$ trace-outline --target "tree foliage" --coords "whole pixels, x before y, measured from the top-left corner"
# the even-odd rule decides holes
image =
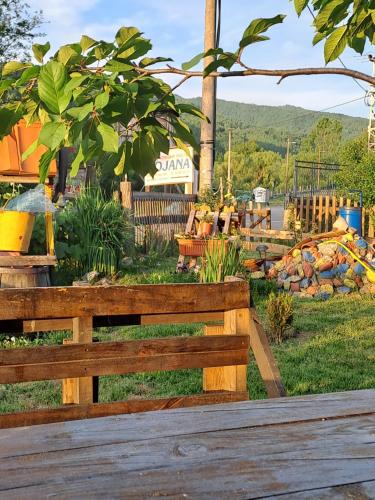
[[[231,154],[232,178],[233,190],[247,190],[252,191],[255,187],[260,185],[273,190],[277,189],[281,184],[283,177],[283,161],[281,155],[273,151],[265,151],[260,148],[255,141],[249,141],[239,145],[235,146]],[[222,176],[224,182],[227,178],[228,153],[225,153],[223,161],[217,162],[215,166],[215,176],[217,184]]]
[[[78,146],[78,152],[72,164],[72,176],[76,173],[80,164],[93,159],[104,160],[119,176],[126,166],[142,174],[155,171],[155,161],[161,152],[168,153],[171,138],[178,147],[186,149],[186,142],[198,150],[198,145],[191,131],[180,116],[186,112],[204,119],[204,115],[194,106],[176,103],[171,87],[158,78],[142,73],[141,69],[166,59],[144,57],[152,47],[150,41],[144,38],[139,30],[133,27],[121,27],[117,33],[114,42],[98,41],[83,35],[80,42],[63,46],[45,63],[45,57],[50,48],[49,42],[43,45],[33,44],[33,53],[38,63],[9,61],[3,67],[0,83],[0,96],[16,89],[19,95],[8,103],[0,106],[0,138],[9,133],[13,125],[22,117],[29,124],[39,121],[43,125],[38,139],[24,154],[25,159],[40,143],[48,148],[40,160],[40,175],[42,181],[47,176],[49,164],[61,147]],[[141,59],[136,66],[134,59]]]
[[[375,27],[375,0],[294,0],[295,8],[299,16],[306,9],[310,9],[314,14],[314,18],[315,36],[313,40],[314,45],[325,39],[324,53],[326,62],[332,61],[338,58],[347,46],[362,54],[367,40],[374,45]]]
[[[30,48],[32,41],[36,36],[41,36],[35,30],[42,25],[43,19],[41,11],[31,12],[28,4],[20,0],[0,0],[0,63],[19,57],[25,60],[30,59]]]
[[[350,190],[358,190],[362,191],[364,204],[369,207],[375,206],[375,157],[374,153],[368,151],[367,134],[363,135],[353,140],[347,142],[343,147],[341,153],[341,161],[342,167],[337,179],[339,188],[348,195]]]
[[[312,161],[318,161],[330,163],[335,163],[339,161],[339,149],[341,144],[343,125],[337,120],[324,117],[319,120],[311,130],[309,134],[302,140],[301,146],[298,157],[301,159]]]

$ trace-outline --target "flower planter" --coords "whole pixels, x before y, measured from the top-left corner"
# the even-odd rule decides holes
[[[179,249],[179,254],[184,256],[197,257],[202,257],[205,255],[207,248],[212,248],[219,245],[224,245],[224,251],[227,251],[229,240],[220,240],[216,239],[212,240],[188,239],[178,239]]]
[[[4,138],[0,143],[0,173],[7,175],[39,175],[39,162],[42,155],[47,149],[44,145],[39,145],[35,151],[26,160],[22,160],[22,155],[34,141],[38,139],[42,125],[36,122],[28,127],[23,119],[12,128],[12,133]],[[53,160],[50,165],[49,175],[56,175],[57,169],[56,160]]]
[[[0,251],[18,252],[27,253],[29,249],[30,242],[35,220],[35,215],[27,212],[8,211],[0,210]]]
[[[199,235],[203,237],[207,237],[211,235],[212,229],[213,224],[208,222],[200,222],[199,227]]]

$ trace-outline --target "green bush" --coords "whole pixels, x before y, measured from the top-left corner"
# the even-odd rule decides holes
[[[56,248],[56,254],[59,260],[59,266],[56,274],[58,281],[66,282],[80,277],[86,273],[93,270],[106,275],[114,275],[119,271],[123,257],[132,253],[134,248],[134,234],[129,213],[123,209],[119,203],[111,199],[107,200],[100,189],[89,188],[85,190],[73,203],[69,203],[55,218]]]
[[[268,296],[266,307],[268,317],[268,321],[270,329],[270,335],[273,340],[278,343],[281,343],[290,336],[293,319],[293,297],[284,293],[276,295],[273,291]]]

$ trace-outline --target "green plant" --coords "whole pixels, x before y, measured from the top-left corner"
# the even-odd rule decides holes
[[[209,241],[206,251],[205,256],[202,260],[202,266],[200,270],[199,277],[201,283],[212,283],[224,281],[225,276],[233,276],[242,271],[241,256],[242,250],[234,244],[223,239],[213,239]]]
[[[140,253],[144,256],[147,261],[148,265],[154,265],[161,262],[165,258],[176,254],[175,244],[173,240],[166,239],[163,235],[152,229],[147,226],[144,231],[143,243],[138,249]]]
[[[121,260],[125,255],[130,253],[133,246],[133,227],[130,221],[130,214],[122,209],[121,205],[113,200],[107,200],[100,189],[88,188],[83,191],[74,203],[69,204],[56,218],[57,233],[56,240],[56,251],[58,258],[63,260],[60,264],[77,277],[81,276],[85,273],[94,270],[107,275],[114,275],[119,269]]]
[[[200,222],[211,224],[213,224],[213,220],[214,220],[212,215],[208,213],[206,213],[200,218]]]
[[[217,210],[220,206],[220,197],[218,193],[214,192],[212,188],[208,187],[207,186],[198,196],[198,203],[195,204],[198,209],[203,206],[207,206],[209,207],[211,211],[213,211]]]
[[[276,294],[272,291],[269,295],[266,303],[267,317],[270,329],[271,336],[274,341],[278,343],[282,343],[287,338],[292,326],[293,318],[293,297],[284,293]]]

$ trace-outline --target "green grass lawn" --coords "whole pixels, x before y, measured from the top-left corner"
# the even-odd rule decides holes
[[[297,395],[369,388],[375,388],[375,297],[354,296],[336,297],[324,302],[312,300],[295,300],[295,322],[296,336],[279,345],[273,344],[272,348],[277,360],[288,395]],[[132,398],[147,398],[199,393],[202,389],[202,370],[183,370],[172,372],[163,372],[104,377],[100,377],[100,401],[111,401]],[[23,410],[43,406],[61,405],[61,387],[59,381],[10,385],[0,385],[0,412]],[[201,324],[189,325],[168,325],[141,327],[124,327],[112,329],[100,329],[94,333],[102,340],[136,339],[166,336],[201,335],[203,330]],[[122,283],[146,282],[150,283],[173,282],[182,279],[173,272],[174,259],[170,259],[168,266],[148,272],[138,269],[123,278]],[[249,365],[249,386],[251,399],[265,398],[266,394],[254,360]],[[253,285],[254,299],[265,324],[265,302],[270,286]],[[62,342],[70,334],[62,332],[45,335],[29,344]],[[194,276],[185,276],[184,281],[195,280]]]

